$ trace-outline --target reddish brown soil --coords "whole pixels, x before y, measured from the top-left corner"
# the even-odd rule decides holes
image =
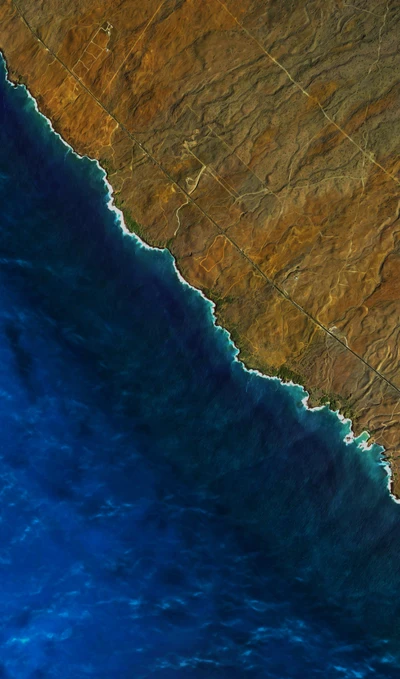
[[[399,332],[400,307],[399,186],[400,90],[397,84],[399,68],[400,5],[374,0],[312,0],[306,3],[283,0],[238,0],[0,0],[0,43],[13,79],[25,82],[59,132],[78,151],[98,159],[105,168],[128,223],[149,243],[170,248],[184,277],[216,301],[218,321],[231,331],[247,365],[302,381],[316,403],[325,400],[352,416],[357,434],[365,428],[385,447],[394,472],[394,489],[400,493]]]

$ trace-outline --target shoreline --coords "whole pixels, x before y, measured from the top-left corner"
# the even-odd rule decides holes
[[[313,407],[308,405],[310,395],[302,384],[297,384],[291,380],[286,381],[275,375],[269,375],[252,368],[248,368],[240,357],[240,350],[232,339],[231,333],[225,328],[218,324],[215,312],[216,308],[216,303],[208,298],[200,289],[193,286],[185,280],[179,270],[175,259],[171,252],[165,247],[150,246],[135,233],[127,228],[122,210],[116,206],[114,199],[114,191],[108,179],[107,171],[101,165],[98,160],[89,156],[79,154],[55,129],[50,118],[40,111],[37,101],[25,84],[14,82],[9,76],[7,60],[2,50],[0,50],[0,58],[4,61],[6,80],[11,87],[20,87],[24,88],[36,111],[45,122],[53,134],[57,136],[68,151],[80,159],[86,158],[95,164],[100,171],[107,191],[106,200],[107,208],[116,215],[119,226],[125,236],[133,237],[138,246],[146,250],[156,250],[168,253],[179,282],[197,293],[206,301],[210,311],[212,322],[215,328],[221,330],[225,335],[229,346],[234,349],[232,360],[240,364],[243,370],[264,379],[277,381],[285,387],[301,389],[304,395],[300,402],[304,408],[311,412],[317,412],[326,408],[330,410],[336,416],[343,426],[348,427],[348,431],[342,439],[346,446],[355,442],[357,447],[361,451],[370,451],[376,444],[380,449],[377,465],[384,468],[387,478],[387,487],[390,497],[396,504],[400,504],[400,498],[393,493],[393,474],[390,462],[386,455],[384,447],[378,444],[368,442],[371,438],[369,432],[365,430],[356,436],[353,430],[353,423],[351,419],[346,417],[338,410],[332,410],[327,404]]]

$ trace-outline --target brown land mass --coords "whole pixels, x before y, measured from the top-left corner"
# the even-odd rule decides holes
[[[0,0],[0,43],[14,80],[25,82],[57,130],[78,152],[98,159],[106,170],[128,225],[151,244],[170,248],[184,277],[217,303],[217,320],[230,331],[248,366],[303,382],[315,403],[327,401],[352,417],[357,434],[365,429],[385,448],[394,473],[394,491],[400,495],[400,378],[399,359],[400,307],[399,174],[400,104],[399,73],[400,4],[375,0],[309,0],[223,0]]]

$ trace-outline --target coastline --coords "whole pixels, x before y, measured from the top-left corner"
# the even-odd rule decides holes
[[[183,277],[172,254],[168,249],[149,245],[136,234],[128,229],[125,222],[123,211],[114,204],[113,189],[108,179],[107,173],[97,160],[89,159],[94,161],[104,174],[103,179],[108,191],[108,208],[117,215],[120,228],[126,236],[133,237],[138,245],[147,250],[161,250],[167,253],[171,258],[174,270],[180,283],[194,291],[207,302],[214,327],[223,332],[229,345],[234,349],[233,361],[238,362],[247,373],[254,374],[263,379],[276,381],[284,387],[300,389],[304,392],[304,397],[300,400],[304,409],[313,413],[326,409],[330,410],[348,430],[344,435],[342,440],[347,446],[355,442],[360,451],[371,451],[375,444],[374,442],[368,443],[371,437],[368,431],[364,430],[358,436],[354,433],[352,420],[344,415],[338,410],[332,410],[327,404],[314,406],[308,406],[310,395],[303,385],[295,383],[291,380],[286,381],[278,376],[265,374],[256,369],[247,367],[244,360],[240,358],[240,350],[233,340],[230,332],[218,323],[216,313],[216,303],[208,298],[200,289],[193,286]],[[396,504],[400,504],[400,497],[397,497],[393,491],[393,475],[389,460],[386,456],[384,446],[379,446],[380,450],[378,465],[383,467],[387,476],[387,487],[390,497]],[[49,121],[52,131],[54,129]]]
[[[328,404],[309,406],[310,394],[303,385],[296,383],[291,379],[286,380],[276,375],[269,375],[257,369],[247,367],[245,361],[240,357],[241,351],[232,338],[232,334],[226,328],[219,324],[216,313],[217,304],[206,296],[202,290],[190,284],[180,272],[176,259],[167,247],[160,247],[146,243],[138,234],[128,229],[123,212],[115,203],[114,190],[109,180],[107,171],[100,163],[98,159],[77,152],[63,137],[60,133],[56,131],[50,118],[41,111],[35,98],[31,93],[28,86],[23,83],[15,82],[10,78],[8,64],[4,52],[0,49],[0,57],[4,62],[7,82],[13,87],[20,87],[24,88],[36,111],[46,123],[52,133],[58,137],[66,148],[68,152],[74,154],[78,159],[86,158],[95,164],[102,174],[104,184],[107,190],[107,208],[116,215],[118,224],[125,236],[133,237],[138,246],[147,250],[160,250],[168,253],[177,277],[181,284],[193,290],[205,300],[209,309],[213,325],[224,333],[229,346],[234,350],[232,360],[240,364],[243,370],[262,378],[276,381],[286,388],[301,390],[304,394],[301,403],[304,408],[311,412],[317,412],[326,408],[336,415],[341,424],[349,430],[343,435],[343,441],[347,446],[355,442],[359,451],[370,451],[376,444],[381,448],[377,464],[383,467],[387,476],[387,486],[390,497],[396,504],[400,504],[400,499],[394,492],[394,486],[393,474],[390,461],[386,454],[384,447],[369,441],[371,437],[367,429],[357,435],[354,433],[352,420],[344,415],[338,410],[331,409]]]

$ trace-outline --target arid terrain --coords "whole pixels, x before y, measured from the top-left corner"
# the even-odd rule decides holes
[[[25,83],[57,130],[79,153],[98,159],[106,171],[128,226],[150,244],[170,249],[184,278],[216,302],[217,321],[229,330],[247,366],[302,383],[310,391],[312,404],[328,402],[352,418],[357,435],[365,429],[385,448],[393,470],[393,490],[400,495],[400,371],[399,367],[400,299],[399,187],[400,91],[400,4],[389,0],[309,0],[16,0],[0,0],[0,43],[12,80]]]

